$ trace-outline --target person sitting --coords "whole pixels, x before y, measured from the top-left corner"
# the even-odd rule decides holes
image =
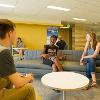
[[[17,39],[16,47],[19,48],[24,48],[25,47],[23,42],[21,38],[19,36]],[[21,61],[23,59],[24,51],[25,50],[20,49],[16,51],[19,53]]]
[[[68,45],[66,43],[62,38],[61,36],[58,36],[58,42],[56,44],[59,48],[59,50],[64,50],[68,49]]]
[[[22,74],[17,72],[15,67],[13,58],[9,49],[8,48],[9,46],[13,44],[16,36],[15,25],[14,23],[9,20],[5,19],[0,19],[0,100],[36,100],[35,97],[35,93],[34,89],[31,84],[34,79],[33,75],[31,74],[22,75]]]
[[[55,44],[56,40],[57,40],[57,36],[53,35],[50,37],[50,44],[49,45],[45,45],[44,47],[43,54],[42,52],[41,57],[43,57],[43,63],[48,65],[52,66],[54,72],[61,71],[62,71],[62,65],[60,64],[59,57],[59,52],[58,48]]]
[[[19,37],[18,36],[17,41],[16,47],[19,48],[24,48],[24,44],[21,38]]]
[[[87,78],[91,79],[92,81],[91,85],[92,87],[96,87],[97,86],[96,79],[96,58],[98,55],[100,51],[100,41],[97,41],[96,36],[96,34],[94,33],[88,33],[86,36],[86,41],[87,39],[86,43],[82,56],[80,60],[80,65],[84,65],[83,64],[85,60],[85,69]],[[88,90],[88,87],[87,88]]]

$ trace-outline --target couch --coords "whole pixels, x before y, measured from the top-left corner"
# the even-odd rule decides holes
[[[35,74],[41,74],[39,75],[44,74],[51,72],[52,72],[52,70],[51,66],[46,65],[42,64],[42,59],[40,58],[41,50],[26,50],[24,53],[24,59],[22,60],[14,60],[17,71],[23,73],[27,73],[31,72]],[[83,72],[84,74],[84,66],[80,66],[79,61],[82,54],[82,51],[68,50],[61,50],[60,53],[64,58],[65,59],[61,60],[61,62],[63,66],[64,71],[70,71],[79,72]],[[96,61],[96,65],[97,65],[96,69],[97,73],[100,73],[100,57],[99,55]]]

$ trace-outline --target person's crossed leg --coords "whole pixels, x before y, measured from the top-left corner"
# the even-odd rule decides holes
[[[29,83],[20,88],[16,89],[17,88],[7,89],[2,89],[0,92],[0,99],[3,100],[36,100],[35,97],[35,92],[33,87],[31,83]]]

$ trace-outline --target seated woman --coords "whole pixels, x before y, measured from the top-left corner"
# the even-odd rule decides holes
[[[80,62],[80,65],[84,65],[83,64],[85,60],[85,67],[86,75],[89,79],[92,78],[92,82],[91,86],[94,87],[96,86],[96,74],[94,73],[96,73],[95,69],[96,65],[95,67],[96,63],[96,58],[100,51],[100,42],[99,41],[97,42],[96,38],[96,34],[94,33],[88,33],[86,36],[86,40],[87,40],[84,50],[83,54],[82,55]]]
[[[23,42],[21,38],[19,36],[17,39],[16,47],[19,48],[24,48],[25,47]],[[20,49],[16,51],[20,52],[19,53],[21,61],[23,58],[24,50]]]
[[[50,44],[49,45],[45,45],[44,47],[43,54],[42,52],[41,57],[43,57],[43,63],[48,65],[52,66],[54,72],[61,71],[62,71],[62,65],[61,65],[59,60],[58,57],[59,59],[58,54],[59,53],[58,48],[55,44],[57,39],[57,36],[53,35],[50,37]]]
[[[24,48],[24,44],[21,38],[19,37],[18,36],[17,41],[16,47],[19,48]]]

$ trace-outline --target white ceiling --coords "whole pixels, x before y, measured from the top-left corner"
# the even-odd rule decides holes
[[[45,23],[60,24],[62,20],[63,21],[69,21],[73,22],[75,21],[71,19],[74,18],[74,17],[87,19],[86,23],[100,23],[100,0],[0,0],[0,3],[14,5],[17,7],[13,8],[8,8],[0,7],[0,18],[8,18],[13,20],[25,22],[40,23]],[[45,8],[49,5],[50,5],[62,7],[66,8],[71,9],[69,12],[59,11]]]

